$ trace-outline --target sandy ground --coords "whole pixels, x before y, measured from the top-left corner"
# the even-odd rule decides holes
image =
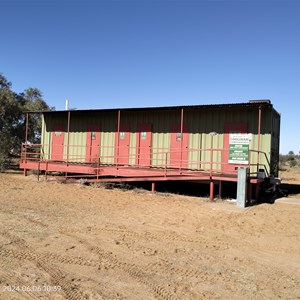
[[[204,199],[186,196],[154,194],[138,190],[134,191],[109,190],[79,185],[38,182],[34,176],[24,177],[18,174],[0,174],[0,299],[189,299],[300,299],[300,201],[294,199],[292,203],[277,202],[273,205],[264,204],[242,210],[225,201],[211,203]]]
[[[283,183],[298,184],[300,184],[300,167],[296,167],[298,168],[290,168],[284,171],[280,171],[279,173],[279,177],[280,177]]]

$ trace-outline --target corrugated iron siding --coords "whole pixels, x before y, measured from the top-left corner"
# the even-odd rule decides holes
[[[41,137],[41,143],[44,145],[41,148],[41,158],[46,160],[51,158],[48,150],[48,146],[46,144],[47,136],[49,136],[49,134],[46,129],[45,115],[43,113],[41,117],[42,119]]]
[[[130,124],[131,131],[130,144],[131,149],[130,154],[130,163],[135,165],[136,145],[136,140],[137,124],[152,124],[152,146],[155,150],[155,153],[152,154],[152,166],[162,166],[165,162],[165,156],[164,152],[169,151],[170,147],[170,132],[172,124],[180,123],[180,113],[179,116],[176,112],[170,111],[168,113],[162,112],[131,112],[124,115],[121,114],[121,123]],[[168,164],[170,159],[168,155]]]
[[[224,145],[224,125],[227,123],[248,123],[248,133],[253,133],[253,138],[249,145],[250,150],[258,150],[258,136],[257,132],[258,128],[258,110],[243,110],[239,109],[221,110],[210,110],[206,109],[202,111],[190,111],[186,112],[185,117],[190,132],[189,137],[189,149],[207,149],[212,147],[216,149],[223,149]],[[270,153],[270,112],[262,111],[261,134],[261,151],[266,152],[268,156]],[[210,151],[204,151],[200,152],[194,151],[190,151],[189,154],[190,167],[193,168],[192,161],[197,161],[210,162]],[[221,163],[222,157],[221,151],[215,151],[213,157],[213,161]],[[257,154],[253,153],[250,160],[253,165],[251,172],[256,170],[257,158]],[[260,164],[261,163],[265,165],[267,164],[266,158],[261,156]],[[205,169],[210,168],[209,164],[202,164],[200,168]],[[221,170],[221,164],[217,164],[212,168]],[[212,132],[218,133],[212,137],[209,133]]]
[[[189,147],[188,162],[188,167],[194,169],[209,169],[210,165],[198,162],[210,162],[210,151],[199,151],[196,149],[208,149],[212,147],[218,149],[223,149],[224,145],[224,125],[227,123],[248,123],[248,133],[253,133],[253,138],[250,144],[250,149],[258,150],[258,109],[257,108],[240,108],[222,109],[218,108],[188,109],[184,111],[184,123],[188,130],[189,134],[188,149]],[[101,131],[101,149],[100,158],[102,163],[110,164],[114,163],[114,159],[117,124],[117,111],[99,111],[81,112],[71,111],[70,133],[69,140],[69,160],[80,162],[84,162],[86,155],[86,147],[87,129],[90,124],[99,124]],[[170,151],[171,135],[171,127],[175,124],[180,124],[181,116],[181,109],[175,110],[153,111],[149,110],[145,111],[121,111],[121,124],[130,124],[130,153],[129,164],[136,164],[136,133],[138,124],[152,124],[152,148],[155,149],[151,159],[153,166],[160,166],[164,164],[166,159],[165,152]],[[261,134],[261,151],[266,152],[267,158],[261,157],[260,163],[267,166],[271,156],[271,140],[272,142],[272,150],[278,153],[279,142],[279,124],[280,118],[276,121],[273,120],[275,114],[271,108],[266,108],[262,111]],[[67,112],[54,113],[54,112],[43,115],[42,139],[44,156],[49,159],[51,158],[51,133],[53,124],[63,124],[65,132],[64,139],[65,146],[67,145]],[[251,154],[252,171],[256,171],[257,158],[257,154]],[[221,163],[222,159],[221,152],[214,152],[213,160],[217,162]],[[221,169],[221,164],[214,164],[214,169]],[[65,147],[64,152],[64,159],[66,159],[67,152]],[[215,132],[218,134],[211,137],[210,132]],[[168,154],[167,158],[168,164],[171,158]],[[270,168],[266,167],[268,172]]]

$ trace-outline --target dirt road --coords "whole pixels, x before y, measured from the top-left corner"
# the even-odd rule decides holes
[[[187,299],[300,299],[300,203],[276,203],[272,205],[265,204],[241,210],[226,202],[209,203],[206,199],[174,195],[163,195],[140,191],[108,190],[79,185],[37,182],[34,176],[25,177],[14,174],[0,174],[0,299]]]

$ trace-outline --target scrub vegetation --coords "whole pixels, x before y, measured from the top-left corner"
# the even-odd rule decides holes
[[[290,152],[286,155],[284,155],[280,154],[279,158],[280,168],[282,170],[286,170],[289,168],[291,168],[300,167],[300,150],[298,155],[293,152],[294,151],[288,151]]]
[[[41,91],[39,89],[30,87],[26,89],[21,93],[17,93],[12,90],[12,84],[7,80],[5,76],[0,73],[0,170],[10,167],[11,161],[20,154],[20,144],[25,142],[26,111],[54,110],[54,108],[50,108],[44,100],[43,100]],[[35,143],[39,143],[40,137],[41,120],[39,114],[35,115],[31,115],[28,124],[28,137],[27,142]]]

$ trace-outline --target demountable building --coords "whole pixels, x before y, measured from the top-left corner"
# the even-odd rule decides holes
[[[280,124],[280,115],[273,107],[270,100],[251,100],[246,103],[161,107],[51,111],[40,112],[42,116],[42,133],[40,145],[33,145],[23,144],[22,151],[21,168],[26,169],[43,170],[49,172],[57,171],[72,174],[85,174],[89,180],[108,181],[149,181],[154,183],[158,181],[177,180],[186,180],[209,181],[211,185],[211,197],[213,197],[213,182],[232,181],[237,181],[237,166],[244,166],[249,168],[249,182],[258,186],[261,181],[261,177],[278,176]]]

